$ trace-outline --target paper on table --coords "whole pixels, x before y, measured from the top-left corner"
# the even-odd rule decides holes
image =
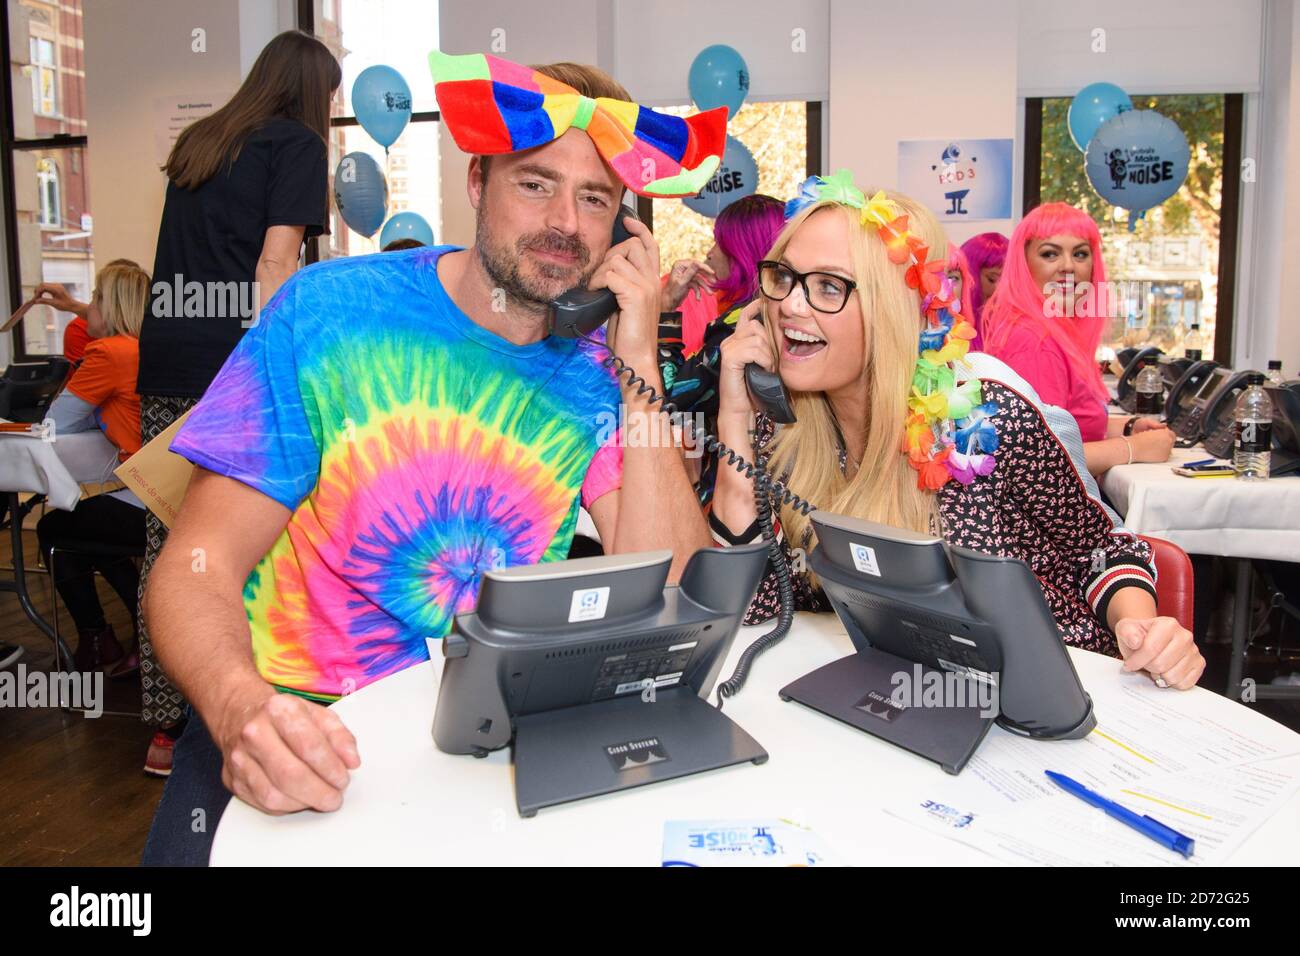
[[[1135,811],[1152,817],[1196,840],[1194,855],[1188,860],[1060,789],[1050,797],[1014,805],[988,815],[939,813],[933,804],[898,815],[1010,863],[1042,865],[1155,865],[1188,866],[1221,865],[1265,821],[1279,811],[1300,789],[1300,756],[1291,756],[1179,775],[1161,775],[1148,782],[1116,790],[1103,790],[1103,795]]]
[[[1046,768],[1061,772],[1091,788],[1107,791],[1160,776],[1242,765],[1263,759],[1300,753],[1300,736],[1270,720],[1241,707],[1231,726],[1214,716],[1202,714],[1196,700],[1189,695],[1158,688],[1142,675],[1117,674],[1113,680],[1090,688],[1099,726],[1082,740],[1045,742],[1018,737],[995,727],[960,775],[948,778],[918,797],[937,799],[966,811],[991,812],[1009,804],[1055,795],[1057,788],[1042,774]]]
[[[798,823],[783,819],[762,819],[758,820],[694,820],[668,821],[664,823],[663,866],[770,866],[799,867],[837,865],[824,841],[814,832]]]

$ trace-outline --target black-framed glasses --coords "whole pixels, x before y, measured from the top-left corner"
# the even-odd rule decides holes
[[[825,314],[835,314],[843,309],[856,286],[856,282],[834,274],[819,271],[799,273],[779,261],[764,260],[759,263],[759,289],[765,297],[774,301],[781,301],[789,296],[797,284],[801,287],[806,301],[812,309]]]

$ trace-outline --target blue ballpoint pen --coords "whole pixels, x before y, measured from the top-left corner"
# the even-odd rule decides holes
[[[1093,806],[1102,809],[1107,814],[1170,849],[1180,853],[1188,859],[1193,855],[1194,840],[1170,828],[1148,816],[1140,815],[1104,797],[1065,775],[1048,770],[1045,774],[1061,788]]]
[[[1214,458],[1207,459],[1184,463],[1181,467],[1188,468],[1195,468],[1214,464],[1219,460]]]

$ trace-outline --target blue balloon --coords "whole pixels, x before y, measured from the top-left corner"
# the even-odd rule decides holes
[[[1157,112],[1149,110],[1135,110],[1120,114],[1102,125],[1089,143],[1085,156],[1086,173],[1094,189],[1106,201],[1131,211],[1129,222],[1131,232],[1141,213],[1159,205],[1175,194],[1188,175],[1190,152],[1186,136],[1174,121]]]
[[[334,184],[334,196],[337,209],[347,225],[356,232],[368,238],[374,235],[383,222],[387,212],[388,189],[385,177],[378,163],[370,155],[360,152],[353,152],[342,157],[335,171]]]
[[[733,137],[728,136],[722,161],[718,169],[698,195],[682,199],[686,206],[695,212],[713,219],[731,203],[755,193],[757,187],[758,171],[753,155],[745,145]]]
[[[700,110],[707,110],[722,106],[727,106],[729,120],[733,118],[746,98],[749,88],[749,72],[743,58],[734,48],[720,43],[705,48],[695,58],[690,68],[688,82],[691,97]]]
[[[398,139],[410,119],[412,98],[409,87],[399,72],[385,64],[367,67],[357,76],[352,89],[352,106],[359,123],[372,138],[386,149]]]
[[[433,231],[429,223],[418,213],[406,211],[395,214],[385,223],[380,234],[379,245],[381,249],[393,242],[404,239],[414,239],[429,247],[435,244]]]
[[[1072,139],[1079,151],[1086,151],[1089,143],[1102,124],[1120,114],[1134,109],[1131,99],[1123,89],[1111,83],[1099,82],[1084,87],[1073,99],[1067,114],[1067,121]]]

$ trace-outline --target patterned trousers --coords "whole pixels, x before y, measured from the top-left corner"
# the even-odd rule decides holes
[[[139,583],[139,629],[140,670],[143,691],[142,720],[152,726],[169,726],[182,720],[187,704],[180,691],[173,686],[159,666],[143,616],[144,596],[152,567],[167,538],[167,528],[151,511],[145,510],[146,550]],[[145,444],[167,429],[183,414],[197,403],[196,399],[142,395],[141,400],[141,422],[142,438]]]

